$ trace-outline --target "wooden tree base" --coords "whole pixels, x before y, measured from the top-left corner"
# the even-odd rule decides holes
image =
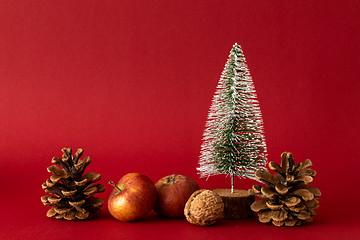
[[[230,189],[214,189],[213,191],[217,193],[222,199],[224,203],[224,214],[223,218],[230,219],[241,219],[248,218],[252,216],[253,216],[253,212],[250,207],[250,206],[254,201],[255,200],[254,196],[250,196],[248,192],[249,191],[236,189],[235,188],[234,193],[231,193]]]

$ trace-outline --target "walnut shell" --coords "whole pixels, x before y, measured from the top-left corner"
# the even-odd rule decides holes
[[[187,220],[188,221],[193,224],[203,226],[213,225],[216,221],[222,217],[224,210],[224,204],[221,197],[216,193],[210,190],[206,190],[202,189],[194,192],[190,197],[185,205],[184,214]]]

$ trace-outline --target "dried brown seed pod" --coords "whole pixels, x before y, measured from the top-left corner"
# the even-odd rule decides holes
[[[206,226],[214,224],[219,219],[222,217],[224,210],[224,204],[220,196],[216,193],[210,190],[206,190],[202,189],[197,191],[192,194],[185,205],[184,214],[187,220],[188,221],[193,224],[202,226]]]
[[[267,185],[267,186],[254,185],[249,191],[250,194],[260,198],[251,205],[251,209],[258,214],[259,221],[263,223],[271,223],[277,226],[297,226],[313,221],[312,216],[316,214],[315,210],[319,207],[319,203],[317,199],[321,196],[320,190],[314,187],[307,185],[312,183],[313,179],[316,175],[316,171],[309,168],[313,165],[310,159],[296,165],[291,152],[284,152],[281,156],[281,164],[279,165],[273,162],[269,162],[269,168],[278,174],[273,174],[266,170],[257,170],[254,176]]]
[[[71,148],[62,148],[63,155],[62,158],[54,157],[51,162],[60,166],[53,165],[47,168],[47,171],[53,175],[42,184],[42,187],[48,195],[41,197],[41,200],[45,206],[54,206],[49,209],[46,215],[47,217],[51,217],[56,219],[79,220],[89,219],[99,213],[104,201],[103,199],[92,196],[98,193],[104,192],[105,188],[102,184],[92,184],[101,179],[101,174],[90,172],[84,174],[85,169],[91,162],[90,157],[80,158],[85,150],[79,148],[73,156]]]

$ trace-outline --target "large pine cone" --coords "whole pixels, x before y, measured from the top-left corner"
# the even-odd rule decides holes
[[[91,162],[90,156],[83,159],[79,159],[83,153],[83,149],[78,149],[76,153],[72,156],[72,148],[62,148],[63,154],[62,158],[54,157],[53,156],[52,163],[60,165],[61,168],[55,165],[53,165],[47,168],[48,172],[53,174],[42,186],[46,193],[52,194],[40,198],[45,206],[54,206],[45,214],[49,217],[59,219],[74,220],[78,219],[82,220],[92,217],[99,212],[105,200],[93,196],[95,193],[104,192],[105,188],[102,184],[98,184],[94,185],[93,183],[101,179],[101,175],[96,173],[90,172],[83,175],[85,169]]]
[[[313,220],[312,216],[316,215],[315,211],[319,206],[317,199],[322,194],[317,188],[307,185],[312,183],[316,174],[315,170],[308,168],[312,166],[312,162],[308,159],[301,163],[295,164],[292,153],[288,152],[284,152],[281,156],[281,166],[271,161],[268,167],[278,173],[273,175],[267,170],[257,170],[255,173],[255,177],[267,185],[267,188],[256,184],[249,191],[250,194],[261,198],[260,200],[256,200],[251,206],[252,210],[258,213],[259,221],[263,223],[271,223],[277,226],[290,226],[301,225],[304,223],[310,222]]]

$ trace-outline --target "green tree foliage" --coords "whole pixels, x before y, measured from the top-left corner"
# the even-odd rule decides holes
[[[215,92],[209,112],[205,130],[204,131],[198,170],[202,178],[214,175],[221,174],[231,175],[232,189],[234,176],[251,178],[255,180],[254,173],[257,169],[265,168],[267,161],[266,155],[267,155],[262,116],[254,85],[241,47],[236,42],[231,51]]]

